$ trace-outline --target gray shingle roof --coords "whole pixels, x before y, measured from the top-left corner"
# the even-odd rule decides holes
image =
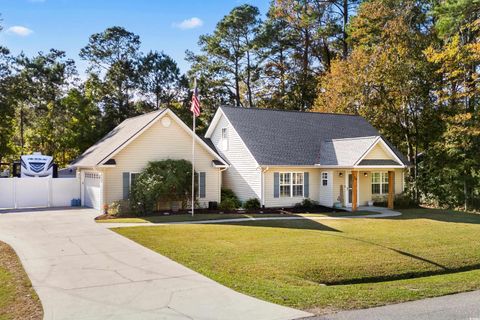
[[[327,149],[333,147],[325,144],[335,139],[376,137],[380,135],[378,131],[366,121],[363,117],[352,115],[321,113],[274,110],[268,109],[246,108],[222,106],[221,109],[232,124],[257,161],[261,165],[316,165],[323,159],[333,162],[333,155],[322,155],[322,146]],[[403,155],[394,148],[394,152],[404,163],[408,164]],[[358,150],[352,150],[356,155]],[[362,142],[358,142],[359,148]],[[344,155],[347,157],[352,155]]]
[[[321,144],[318,163],[321,165],[326,165],[330,166],[334,165],[343,166],[353,166],[358,160],[375,142],[378,138],[378,136],[374,136],[372,137],[349,138],[341,139],[336,139],[325,141]]]
[[[399,165],[399,163],[394,160],[386,159],[364,159],[357,165],[362,166],[382,166]]]
[[[109,156],[124,144],[126,143],[145,127],[163,113],[167,109],[161,109],[131,118],[125,120],[116,127],[100,140],[88,149],[79,157],[72,162],[72,165],[78,167],[93,167],[101,164],[108,159]]]

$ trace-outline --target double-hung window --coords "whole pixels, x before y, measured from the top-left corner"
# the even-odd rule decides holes
[[[293,173],[287,172],[289,173],[279,173],[279,179],[280,197],[303,197],[304,193],[304,173]]]
[[[372,194],[379,194],[381,195],[388,194],[388,189],[389,181],[388,172],[375,172],[371,174],[372,180]]]
[[[130,191],[132,187],[134,185],[136,180],[140,174],[139,172],[131,172],[130,175]]]
[[[327,186],[328,184],[328,173],[326,172],[322,172],[321,177],[322,182],[322,186]]]

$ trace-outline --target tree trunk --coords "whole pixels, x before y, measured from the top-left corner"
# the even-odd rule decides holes
[[[342,46],[344,47],[342,48],[343,54],[343,60],[347,59],[348,55],[348,50],[347,37],[348,37],[346,29],[347,29],[349,15],[348,4],[348,0],[343,0],[343,31],[342,29],[343,37]]]
[[[249,107],[254,107],[253,102],[251,86],[251,79],[250,60],[250,52],[251,51],[247,50],[247,82],[246,80],[248,98],[249,102]],[[247,47],[248,45],[248,40],[247,42]]]
[[[236,105],[237,107],[241,105],[240,102],[240,96],[239,77],[239,65],[238,58],[235,58],[235,75],[234,73],[235,81],[235,95]]]
[[[307,88],[308,76],[309,62],[310,40],[310,34],[307,28],[304,31],[305,33],[304,48],[302,66],[303,70],[302,81],[302,86],[301,93],[303,106],[302,107],[302,111],[306,111],[307,107],[306,105],[307,97]]]

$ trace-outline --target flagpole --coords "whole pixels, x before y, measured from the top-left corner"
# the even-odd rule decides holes
[[[195,183],[195,170],[194,172],[195,164],[195,127],[196,117],[194,113],[192,113],[193,118],[192,139],[192,201],[191,206],[192,210],[191,212],[192,218],[194,215],[195,193],[194,185]]]

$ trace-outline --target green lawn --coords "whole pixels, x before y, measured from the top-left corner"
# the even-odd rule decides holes
[[[472,290],[480,288],[480,215],[457,213],[438,210],[418,209],[414,210],[403,210],[403,216],[386,219],[308,220],[254,221],[212,225],[176,225],[157,227],[117,228],[115,231],[139,243],[171,258],[235,290],[269,301],[321,313],[327,310],[360,308]]]
[[[32,287],[30,282],[22,267],[20,262],[14,251],[10,247],[4,243],[0,242],[0,320],[21,319],[32,319],[30,320],[42,319],[43,315],[42,307],[38,298]]]
[[[266,217],[291,217],[295,216],[304,217],[324,217],[328,216],[335,217],[341,217],[355,215],[374,215],[379,213],[371,212],[358,212],[354,213],[350,212],[334,212],[330,213],[318,213],[296,214],[265,214],[267,213],[259,214],[197,214],[192,217],[190,214],[181,214],[165,216],[153,216],[133,218],[124,218],[106,219],[96,220],[96,222],[103,223],[149,223],[147,222],[156,223],[179,222],[191,221],[212,220],[226,219],[253,218]]]

